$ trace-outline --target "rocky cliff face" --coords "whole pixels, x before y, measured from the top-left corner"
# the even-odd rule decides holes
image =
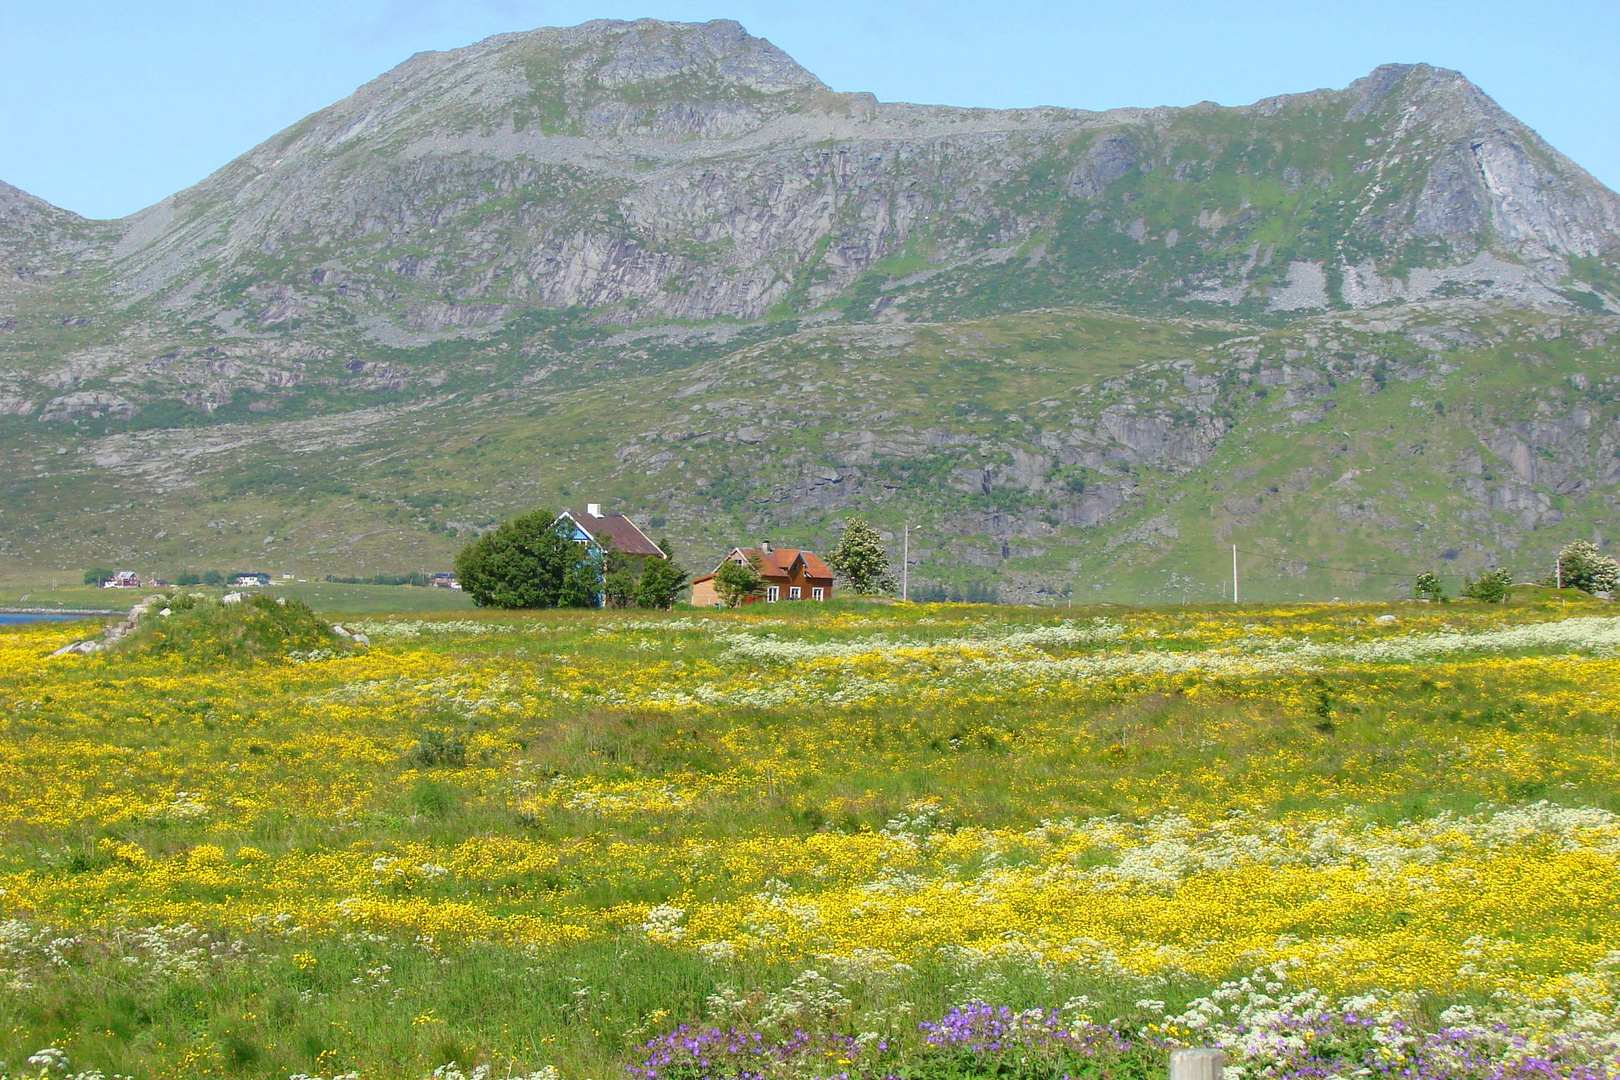
[[[112,291],[123,305],[150,300],[187,319],[238,309],[251,328],[374,317],[417,331],[489,323],[524,308],[590,308],[607,321],[758,319],[773,311],[864,317],[911,302],[938,314],[950,290],[981,285],[1014,259],[1038,273],[1008,306],[1112,298],[1299,311],[1456,292],[1547,301],[1570,274],[1569,260],[1611,252],[1620,229],[1620,201],[1455,73],[1421,66],[1386,66],[1345,90],[1289,95],[1238,108],[986,111],[878,103],[866,95],[834,94],[780,51],[728,21],[689,26],[642,21],[504,35],[455,52],[422,54],[269,141],[200,184],[122,222]],[[895,276],[885,258],[915,271]]]
[[[1334,379],[1388,378],[1421,349],[1426,379],[1449,379],[1439,355],[1484,347],[1459,327],[1481,318],[1504,324],[1503,340],[1577,314],[1606,345],[1620,302],[1620,200],[1455,73],[1424,66],[1387,66],[1350,85],[1226,108],[994,111],[879,103],[869,95],[834,93],[776,48],[729,22],[687,25],[640,21],[503,35],[454,52],[422,54],[264,143],[199,184],[121,222],[87,222],[0,184],[0,436],[24,447],[41,438],[71,439],[103,471],[151,466],[150,484],[191,490],[256,482],[213,467],[250,447],[299,446],[305,454],[373,444],[379,461],[428,461],[421,425],[452,410],[471,426],[558,410],[605,383],[641,394],[651,373],[699,369],[706,374],[611,438],[611,467],[667,478],[642,494],[679,521],[683,504],[720,501],[812,527],[829,513],[928,493],[947,532],[994,541],[963,546],[958,562],[998,572],[1023,543],[1057,551],[1069,537],[1118,528],[1107,553],[1166,544],[1189,526],[1137,511],[1175,485],[1230,467],[1229,448],[1260,437],[1254,395],[1268,393],[1263,429],[1321,423],[1339,404]],[[1511,483],[1474,474],[1484,518],[1469,527],[1501,544],[1556,518],[1600,517],[1558,502],[1605,491],[1607,459],[1570,423],[1503,414],[1469,428],[1482,462],[1510,461]],[[758,350],[783,349],[787,373],[829,360],[842,347],[847,360],[823,378],[875,380],[810,442],[777,454],[805,422],[742,393]],[[1112,332],[1187,335],[1180,349],[1127,363],[1068,351],[1062,317],[1015,355],[989,346],[1028,312],[1070,311],[1077,326],[1096,308],[1145,318]],[[1306,343],[1275,371],[1240,343],[1293,326],[1306,337],[1364,310],[1374,322],[1424,327],[1421,348],[1400,333],[1345,360]],[[887,334],[950,338],[931,372],[904,392],[884,371],[917,348],[872,346]],[[979,383],[1006,365],[1024,365],[1041,398],[985,401]],[[769,448],[792,472],[686,454],[687,445]],[[1265,519],[1266,493],[1228,491],[1221,512],[1247,527]],[[14,491],[13,517],[47,514],[41,488]],[[445,498],[434,515],[476,523],[472,497]],[[695,469],[726,473],[701,490],[676,481]],[[587,444],[601,437],[599,420],[578,417]],[[1358,529],[1378,515],[1348,510]]]

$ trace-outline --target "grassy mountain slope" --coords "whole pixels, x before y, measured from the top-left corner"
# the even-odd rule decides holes
[[[928,325],[809,329],[656,375],[612,374],[574,386],[451,393],[429,406],[381,407],[334,416],[120,432],[38,445],[0,485],[5,557],[62,564],[110,559],[175,568],[255,560],[278,572],[374,572],[443,564],[472,531],[529,505],[612,500],[702,562],[736,541],[770,535],[824,545],[844,513],[859,507],[892,532],[912,521],[917,581],[956,595],[1116,598],[1220,597],[1232,542],[1277,562],[1247,558],[1250,596],[1380,596],[1403,590],[1414,567],[1461,573],[1500,562],[1529,571],[1569,535],[1606,532],[1620,475],[1620,390],[1609,345],[1620,319],[1503,309],[1374,317],[1347,313],[1256,333],[1218,322],[1155,321],[1070,309]],[[1332,574],[1303,562],[1389,570],[1399,577]],[[4,435],[21,440],[31,422],[11,417]]]
[[[1293,594],[1384,595],[1399,578],[1339,574],[1297,561],[1389,569],[1536,562],[1572,534],[1607,536],[1616,480],[1612,356],[1620,298],[1620,201],[1453,71],[1390,65],[1351,85],[1230,108],[988,111],[891,104],[829,90],[778,50],[735,25],[640,22],[505,35],[453,52],[420,55],[160,204],[120,222],[89,222],[0,187],[0,395],[0,561],[40,567],[123,561],[171,569],[262,560],[306,574],[441,566],[471,532],[531,504],[591,499],[639,511],[703,559],[766,531],[819,545],[850,511],[917,525],[924,588],[1009,597],[1218,595],[1233,541],[1253,551],[1257,586]]]

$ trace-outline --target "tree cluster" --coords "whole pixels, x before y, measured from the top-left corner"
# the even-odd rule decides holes
[[[600,557],[575,542],[571,528],[548,511],[538,510],[502,523],[463,548],[455,560],[455,571],[463,589],[477,605],[509,609],[597,606],[600,577]]]
[[[605,568],[603,583],[604,602],[607,606],[621,609],[636,606],[647,609],[666,610],[673,608],[688,580],[688,572],[674,561],[671,543],[666,538],[659,541],[659,546],[665,553],[665,558],[628,556],[616,551],[609,542],[603,548]]]
[[[455,571],[462,588],[480,606],[514,609],[611,606],[624,607],[634,603],[643,607],[667,609],[673,605],[687,581],[687,573],[670,559],[648,558],[641,561],[638,574],[636,560],[606,547],[577,543],[571,525],[542,509],[505,522],[463,548],[455,561]],[[666,553],[670,550],[667,541],[660,545]]]

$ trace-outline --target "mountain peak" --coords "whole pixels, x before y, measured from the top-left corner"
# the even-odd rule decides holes
[[[45,218],[70,218],[74,215],[7,183],[0,181],[0,224],[17,225]]]
[[[559,73],[570,85],[592,82],[607,90],[674,80],[712,86],[737,86],[764,93],[825,88],[822,83],[770,42],[753,36],[735,20],[715,20],[703,23],[681,23],[642,18],[634,21],[596,20],[565,29],[547,28],[493,39],[526,50],[561,52],[566,59]]]

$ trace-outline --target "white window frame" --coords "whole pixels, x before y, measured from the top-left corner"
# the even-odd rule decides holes
[[[800,600],[802,597],[802,591],[800,586],[790,586],[788,592],[788,600]]]
[[[825,591],[823,587],[812,587],[812,599],[816,601],[824,601],[825,597]]]
[[[769,585],[766,590],[766,603],[773,603],[778,602],[780,598],[780,587],[775,585]]]

